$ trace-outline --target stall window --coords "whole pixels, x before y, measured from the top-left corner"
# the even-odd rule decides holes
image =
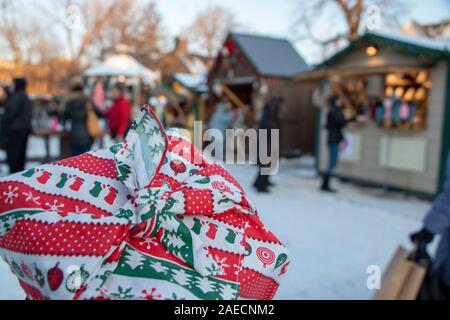
[[[374,107],[373,118],[381,128],[393,128],[407,130],[425,130],[427,114],[427,105],[428,91],[431,87],[430,79],[428,70],[420,70],[420,71],[408,73],[393,73],[385,75],[385,80],[384,97],[378,101]]]

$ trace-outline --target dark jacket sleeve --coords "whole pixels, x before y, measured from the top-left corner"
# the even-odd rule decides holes
[[[347,120],[341,110],[335,110],[331,112],[330,112],[328,121],[329,120],[331,124],[337,127],[343,128],[344,127],[350,122],[354,120],[352,119]]]
[[[429,211],[424,220],[425,228],[435,234],[439,234],[442,233],[450,228],[450,152],[447,161],[447,173],[446,182],[443,190],[433,203],[431,210]]]
[[[68,101],[65,105],[64,110],[62,116],[62,124],[64,128],[66,123],[69,120],[71,120],[71,113],[70,111],[71,107],[71,103],[69,102]]]
[[[5,112],[3,118],[3,123],[8,124],[12,122],[20,113],[20,109],[19,107],[21,103],[20,98],[18,95],[12,95],[9,99],[5,107]]]

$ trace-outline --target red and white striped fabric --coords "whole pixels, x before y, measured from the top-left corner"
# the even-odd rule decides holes
[[[34,299],[272,299],[279,286],[279,282],[289,263],[287,250],[275,236],[265,228],[239,183],[221,166],[208,163],[197,149],[174,129],[165,132],[149,107],[144,107],[135,119],[125,140],[122,144],[42,166],[0,179],[0,254],[18,278],[28,297]]]

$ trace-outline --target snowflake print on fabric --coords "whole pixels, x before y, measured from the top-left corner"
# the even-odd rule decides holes
[[[40,196],[34,196],[32,192],[30,191],[28,192],[23,192],[22,195],[25,196],[25,202],[30,202],[34,203],[34,204],[39,206],[41,203],[39,202],[40,198]]]
[[[131,294],[132,288],[130,287],[126,289],[125,289],[120,286],[119,286],[116,292],[109,294],[113,297],[119,299],[130,299],[134,297],[134,296],[135,295]]]
[[[53,200],[53,202],[52,203],[46,202],[45,205],[48,211],[52,212],[59,213],[63,210],[61,209],[64,208],[64,204],[63,203],[59,203],[58,200]]]
[[[19,188],[18,187],[8,186],[8,191],[3,192],[4,199],[4,203],[7,204],[13,204],[15,200],[16,199],[17,199],[19,194],[18,193]]]
[[[161,294],[157,294],[156,292],[157,290],[156,288],[152,288],[149,292],[147,290],[143,290],[142,293],[144,294],[143,298],[146,300],[154,300],[159,299],[163,296]]]
[[[147,250],[153,249],[151,248],[159,244],[159,242],[156,238],[152,236],[147,236],[149,237],[144,238],[144,240],[138,243],[141,245],[144,245]]]

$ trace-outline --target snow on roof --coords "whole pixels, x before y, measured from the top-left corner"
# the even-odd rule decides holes
[[[109,57],[103,62],[98,65],[88,69],[85,73],[86,76],[94,77],[95,76],[119,76],[132,77],[139,77],[143,78],[146,82],[154,83],[159,78],[159,74],[147,68],[138,62],[137,60],[130,56],[125,54],[116,54]]]
[[[288,40],[284,39],[280,39],[263,36],[236,33],[232,33],[231,36],[236,42],[250,60],[261,75],[270,76],[292,77],[298,73],[305,71],[310,68]]]
[[[184,86],[190,89],[197,90],[195,91],[202,92],[206,92],[208,89],[206,82],[206,74],[199,74],[195,75],[186,73],[175,73],[174,75],[174,79],[179,82]]]
[[[185,56],[180,59],[192,75],[206,75],[208,71],[208,68],[206,64],[198,58],[196,57],[191,57]]]
[[[381,37],[396,41],[429,49],[436,50],[444,52],[450,52],[450,39],[446,38],[439,38],[437,39],[425,37],[419,37],[415,36],[405,35],[375,31],[371,31],[365,34]]]

